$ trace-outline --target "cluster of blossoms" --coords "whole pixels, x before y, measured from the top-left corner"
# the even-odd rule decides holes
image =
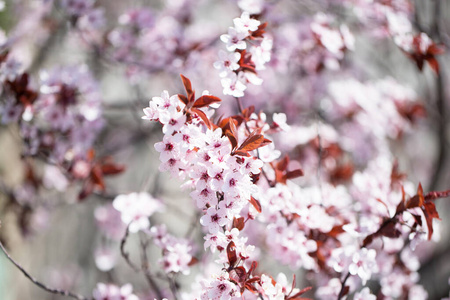
[[[196,99],[189,80],[181,76],[188,96],[180,95],[170,96],[165,90],[160,97],[154,97],[144,112],[144,119],[158,121],[163,125],[164,141],[155,144],[155,148],[160,154],[160,170],[168,171],[177,179],[189,178],[185,185],[194,189],[190,194],[195,201],[197,208],[203,212],[200,222],[206,231],[204,247],[218,253],[216,262],[230,265],[228,270],[215,275],[213,281],[205,279],[201,282],[204,288],[200,295],[201,299],[234,299],[244,294],[261,293],[272,299],[274,287],[262,282],[260,278],[252,274],[256,266],[254,262],[251,267],[246,263],[254,259],[254,246],[246,244],[248,239],[242,232],[247,221],[253,219],[261,210],[260,202],[251,195],[258,193],[257,182],[264,163],[254,155],[249,154],[271,142],[262,135],[263,128],[258,127],[263,122],[248,108],[244,120],[238,121],[238,116],[224,119],[216,125],[211,121],[212,111],[207,106],[216,105],[221,100],[204,92],[200,98]],[[269,129],[268,123],[264,128]]]
[[[153,198],[150,194],[146,193],[132,193],[127,195],[120,195],[115,198],[113,202],[113,206],[116,210],[120,212],[122,222],[127,225],[130,232],[134,233],[140,230],[148,229],[150,226],[149,218],[157,211],[160,211],[163,207],[161,203],[157,200]]]
[[[59,0],[62,9],[72,20],[73,24],[77,26],[81,30],[94,30],[99,28],[105,25],[104,9],[100,7],[96,7],[95,4],[96,0]]]
[[[101,114],[101,99],[99,90],[96,82],[90,74],[86,66],[79,66],[56,69],[50,72],[42,72],[39,92],[29,87],[29,76],[25,73],[15,76],[10,69],[2,88],[5,101],[1,106],[3,123],[20,122],[22,135],[27,144],[25,151],[27,155],[35,155],[43,153],[56,163],[61,163],[65,161],[72,161],[77,158],[86,156],[86,152],[90,149],[103,126],[103,120]],[[7,60],[4,64],[8,64]]]
[[[131,285],[127,284],[121,287],[114,285],[110,284],[98,283],[97,286],[93,292],[93,296],[95,300],[136,300],[140,299],[133,293],[133,289]]]
[[[244,109],[240,115],[219,120],[216,125],[212,122],[212,111],[206,107],[217,103],[221,100],[204,92],[197,100],[190,81],[182,76],[187,95],[170,96],[165,90],[160,97],[154,97],[144,112],[144,119],[158,121],[163,125],[164,141],[155,144],[155,148],[160,154],[160,170],[168,171],[178,179],[189,179],[185,185],[194,189],[191,196],[203,214],[199,222],[206,228],[205,248],[210,247],[213,252],[218,251],[218,258],[216,262],[228,265],[227,271],[217,274],[212,281],[206,279],[202,281],[203,291],[200,296],[204,298],[231,299],[256,291],[270,299],[277,295],[276,281],[271,287],[260,277],[252,275],[254,268],[245,263],[255,259],[254,246],[247,245],[244,228],[261,225],[246,225],[248,220],[257,218],[265,228],[267,245],[275,257],[285,264],[310,270],[319,286],[315,295],[321,299],[340,298],[349,293],[373,297],[366,288],[358,292],[360,286],[364,287],[369,280],[392,280],[390,275],[394,272],[399,284],[387,284],[383,291],[384,296],[397,297],[405,288],[415,292],[424,290],[418,283],[417,264],[412,263],[412,253],[406,245],[405,240],[412,239],[411,247],[415,247],[419,236],[431,238],[433,230],[433,219],[438,217],[432,200],[446,196],[449,192],[423,194],[420,186],[415,196],[412,183],[405,181],[390,156],[384,152],[378,153],[363,171],[351,173],[348,178],[352,181],[350,185],[334,185],[323,184],[302,188],[291,180],[303,174],[300,170],[293,170],[288,156],[278,160],[279,152],[260,159],[256,157],[271,142],[262,135],[271,130],[284,128],[289,131],[290,127],[284,124],[285,118],[276,114],[274,125],[267,124],[265,114],[254,114],[252,109]],[[405,99],[392,98],[392,112],[400,115],[395,119],[402,120],[399,110],[405,107]],[[402,125],[394,126],[381,121],[382,126],[391,126],[385,132],[397,134],[406,127]],[[355,113],[368,113],[376,108],[368,108],[356,99],[354,104],[359,106]],[[410,259],[396,261],[397,254]],[[265,180],[260,180],[262,169]],[[254,284],[245,285],[249,279]],[[240,267],[237,258],[244,263]],[[407,198],[406,193],[414,196]]]
[[[220,40],[226,44],[226,48],[228,52],[221,50],[219,54],[220,61],[215,61],[214,66],[219,72],[224,94],[236,97],[243,97],[248,83],[256,85],[261,85],[263,81],[258,75],[258,71],[265,69],[265,64],[270,61],[272,45],[273,43],[272,38],[266,36],[264,29],[268,23],[262,23],[247,11],[244,11],[240,18],[233,19],[234,27],[228,27],[228,33],[221,35]]]
[[[209,26],[193,23],[192,16],[196,2],[191,0],[169,1],[164,3],[164,11],[159,13],[151,8],[132,9],[120,16],[118,20],[119,25],[107,33],[108,49],[112,51],[112,55],[117,62],[125,63],[127,76],[133,84],[140,77],[148,73],[164,70],[169,71],[178,69],[190,64],[197,59],[198,54],[215,38],[210,31]],[[202,30],[200,35],[197,29],[201,26]]]
[[[193,249],[192,245],[185,239],[177,238],[167,233],[166,227],[163,224],[158,226],[155,226],[150,229],[150,235],[153,237],[154,243],[157,247],[161,248],[163,256],[160,262],[163,270],[167,273],[176,273],[180,272],[185,275],[190,274],[190,265],[195,264],[195,259],[192,255]]]
[[[311,20],[305,20],[300,23],[289,23],[285,24],[279,29],[281,34],[279,44],[284,46],[279,49],[281,56],[278,58],[292,64],[292,59],[302,67],[302,71],[308,74],[316,74],[324,69],[333,70],[338,70],[340,67],[340,63],[344,58],[346,50],[354,50],[354,38],[345,24],[341,25],[340,28],[334,28],[333,23],[333,16],[322,13],[318,13]]]

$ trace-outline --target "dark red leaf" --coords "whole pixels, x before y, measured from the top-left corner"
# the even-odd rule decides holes
[[[249,201],[255,208],[260,214],[262,210],[260,202],[252,196],[251,196]]]
[[[262,279],[260,277],[256,276],[254,277],[253,277],[247,280],[246,282],[249,283],[253,283],[258,282]]]
[[[427,59],[427,61],[430,66],[435,73],[438,73],[439,71],[439,64],[436,58],[435,57],[431,57]]]
[[[424,204],[424,208],[422,209],[424,213],[427,224],[428,230],[429,231],[428,235],[428,239],[430,240],[432,236],[433,232],[433,218],[440,219],[434,203],[432,202],[427,202]]]
[[[389,222],[378,231],[379,233],[380,234],[386,237],[391,238],[397,238],[401,236],[401,232],[397,229],[395,227],[395,223],[393,222]]]
[[[181,74],[180,73],[181,78],[187,94],[188,102],[193,102],[195,97],[195,93],[192,88],[192,86],[190,80]]]
[[[246,151],[234,151],[233,154],[234,155],[249,157],[251,155]]]
[[[196,108],[192,108],[191,111],[197,114],[204,122],[206,126],[210,129],[212,128],[212,124],[208,117],[206,115],[202,110]]]
[[[406,206],[405,193],[403,186],[401,187],[402,191],[402,198],[400,202],[397,206],[396,210],[396,214],[398,214],[406,210]]]
[[[307,287],[303,289],[294,295],[287,299],[295,299],[295,298],[300,296],[309,291],[313,288],[311,287]]]
[[[96,165],[92,168],[91,173],[92,182],[103,191],[105,190],[105,185],[103,177],[103,174],[99,165]]]
[[[78,196],[78,200],[81,201],[85,199],[88,196],[94,191],[94,185],[92,181],[88,179],[84,184],[83,187]]]
[[[411,213],[411,214],[414,218],[416,222],[419,226],[422,226],[422,220],[421,216],[414,214]]]
[[[426,201],[431,201],[436,199],[441,198],[449,197],[450,195],[450,190],[445,190],[447,191],[443,191],[435,192],[437,191],[427,193],[424,197]]]
[[[410,208],[421,207],[424,205],[425,201],[423,194],[423,190],[421,184],[419,183],[417,194],[410,199],[407,203],[406,208]]]
[[[227,253],[228,261],[231,267],[233,267],[237,261],[237,257],[235,244],[232,240],[228,245],[227,248]]]
[[[293,274],[293,278],[291,288],[291,292],[290,293],[295,289],[296,285],[296,276],[297,275]]]
[[[185,104],[186,105],[188,104],[188,100],[186,96],[181,94],[178,94],[179,100]]]
[[[101,166],[102,173],[105,175],[111,175],[118,174],[124,171],[125,170],[125,166],[123,165],[119,165],[110,163],[106,163]]]
[[[247,272],[246,271],[244,267],[240,266],[233,269],[237,277],[239,283],[243,283],[246,279]]]
[[[303,176],[304,174],[302,170],[300,169],[295,169],[297,170],[290,171],[286,173],[287,180],[288,179],[290,179]]]
[[[248,273],[251,274],[254,272],[257,267],[258,264],[257,261],[253,261],[249,270]]]
[[[240,217],[238,218],[233,218],[233,228],[237,228],[240,232],[244,227],[245,225],[245,221],[244,217]]]
[[[246,282],[245,284],[245,288],[246,288],[251,292],[255,294],[258,294],[258,292],[256,288],[249,283]]]

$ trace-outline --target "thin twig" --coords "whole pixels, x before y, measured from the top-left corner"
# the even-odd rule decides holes
[[[154,292],[155,292],[158,299],[162,299],[163,297],[162,293],[149,270],[149,264],[148,260],[147,253],[148,240],[144,240],[140,234],[141,254],[141,268],[144,274],[147,281]]]
[[[0,247],[10,262],[12,262],[30,281],[38,287],[50,293],[57,294],[64,296],[70,297],[76,299],[82,300],[86,300],[91,299],[75,293],[65,290],[57,289],[49,287],[36,279],[31,275],[17,262],[11,257],[1,242],[0,243]]]
[[[348,279],[350,276],[350,272],[348,272],[341,285],[341,288],[339,292],[337,300],[339,300],[344,296],[345,284]]]
[[[125,249],[124,249],[126,241],[129,235],[129,227],[131,223],[127,226],[125,234],[122,239],[120,245],[120,251],[122,256],[130,267],[136,272],[139,272],[139,268],[131,261],[129,257],[129,253],[125,252]]]

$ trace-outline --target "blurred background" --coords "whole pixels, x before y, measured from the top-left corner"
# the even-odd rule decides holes
[[[164,223],[175,236],[189,236],[200,243],[203,239],[196,212],[186,191],[166,173],[158,172],[159,159],[152,145],[162,138],[160,126],[140,119],[151,98],[167,89],[171,95],[183,92],[179,74],[188,76],[199,94],[205,89],[224,99],[218,115],[236,113],[237,108],[231,96],[223,96],[219,76],[213,65],[219,50],[225,48],[219,38],[241,13],[237,1],[193,0],[104,1],[74,0],[2,0],[0,41],[2,52],[9,51],[8,59],[14,58],[1,79],[11,88],[6,82],[11,74],[30,74],[26,88],[37,93],[34,129],[25,122],[26,117],[6,119],[10,101],[6,92],[1,93],[2,121],[0,128],[0,239],[14,259],[39,280],[50,286],[72,290],[90,296],[97,282],[132,283],[137,292],[146,286],[145,280],[125,263],[119,252],[120,238],[106,238],[101,228],[101,208],[106,206],[119,194],[145,190],[166,204],[166,210],[151,217],[151,224]],[[346,133],[344,113],[334,104],[346,97],[364,97],[380,86],[383,79],[396,84],[386,84],[379,97],[405,97],[421,105],[408,114],[410,121],[381,137],[367,133],[356,133],[346,136],[354,145],[345,150],[353,163],[351,172],[364,168],[381,146],[389,148],[398,160],[400,169],[415,184],[422,183],[425,191],[450,189],[449,132],[449,51],[437,56],[439,70],[433,70],[426,61],[422,69],[402,51],[389,30],[382,5],[407,16],[416,32],[424,32],[446,51],[450,43],[450,1],[273,0],[253,2],[262,6],[261,19],[268,21],[267,33],[274,39],[271,63],[260,73],[265,82],[260,86],[250,86],[243,102],[267,113],[285,112],[292,127],[328,124],[337,128],[336,133]],[[450,271],[450,199],[437,200],[437,208],[442,220],[436,228],[435,242],[424,243],[417,249],[421,260],[420,279],[432,300],[448,296]],[[96,112],[95,117],[74,118],[73,123],[53,126],[45,120],[46,113],[38,115],[38,107],[45,106],[52,89],[59,80],[62,85],[80,87],[72,96]],[[4,256],[0,254],[0,299],[63,299],[39,289],[21,274]],[[345,24],[354,37],[354,45],[339,54],[327,53],[309,31],[314,21],[344,32],[341,25]],[[125,165],[126,169],[116,174],[104,174],[106,188],[87,189],[86,177],[76,174],[77,162],[97,162],[109,156],[117,167]],[[133,260],[139,257],[139,235],[131,235],[126,246]],[[101,272],[100,250],[105,249],[105,264],[114,263],[114,269]],[[194,272],[179,279],[183,288],[188,289],[195,276]],[[317,166],[300,160],[306,172],[316,174]],[[266,268],[290,270],[268,259]],[[159,258],[158,249],[150,247],[150,260],[154,262]],[[67,131],[66,126],[81,128],[76,140],[74,130]],[[95,159],[88,160],[88,149],[95,149]],[[388,113],[381,109],[373,115]],[[349,180],[342,175],[338,180]]]

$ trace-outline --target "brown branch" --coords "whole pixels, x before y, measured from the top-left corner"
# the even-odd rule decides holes
[[[0,243],[0,247],[3,252],[11,263],[13,263],[33,284],[42,289],[50,293],[57,294],[64,296],[70,297],[76,299],[82,300],[86,300],[91,299],[75,293],[65,290],[52,288],[42,283],[36,279],[31,275],[17,262],[11,257],[1,242]]]
[[[129,253],[126,252],[124,248],[125,246],[126,241],[129,235],[129,227],[131,223],[127,226],[125,234],[122,239],[120,245],[120,249],[121,255],[125,260],[130,267],[136,272],[139,272],[139,268],[131,261],[129,257]]]
[[[349,277],[350,277],[350,273],[349,271],[342,282],[341,287],[341,288],[339,292],[337,300],[340,300],[344,295],[345,288],[345,284]]]
[[[148,240],[144,240],[141,235],[140,237],[141,251],[141,269],[143,272],[147,281],[154,292],[155,292],[158,299],[162,299],[163,297],[162,293],[149,270],[149,264],[146,250],[148,245]]]

